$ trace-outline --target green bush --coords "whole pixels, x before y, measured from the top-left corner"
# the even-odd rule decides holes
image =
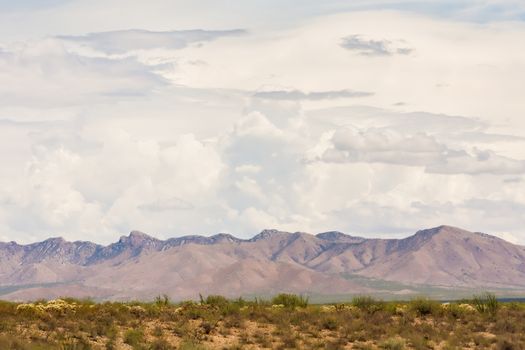
[[[499,303],[494,293],[487,292],[480,295],[474,295],[472,302],[477,311],[481,313],[487,313],[491,315],[495,315],[499,308]]]
[[[436,311],[440,309],[440,305],[438,302],[425,298],[418,298],[414,299],[410,302],[409,307],[412,311],[414,311],[420,316],[430,315],[435,313]]]
[[[124,337],[124,343],[125,343],[135,348],[142,344],[144,340],[144,334],[142,330],[138,329],[130,329],[125,332]]]
[[[308,305],[308,297],[304,297],[301,295],[289,294],[285,293],[281,293],[276,296],[272,299],[272,305],[282,305],[287,308],[295,308],[297,307],[302,308],[306,308]]]
[[[461,304],[455,303],[450,303],[446,309],[449,315],[456,319],[463,317],[464,317],[465,313],[465,310],[459,306]]]
[[[202,295],[199,295],[200,297],[201,304],[210,305],[219,307],[223,307],[229,304],[229,303],[228,299],[220,295],[210,295],[205,298],[204,299]]]
[[[380,300],[375,299],[370,296],[357,296],[352,299],[352,304],[353,306],[365,311],[370,312],[375,312],[383,309],[384,307],[384,302]]]

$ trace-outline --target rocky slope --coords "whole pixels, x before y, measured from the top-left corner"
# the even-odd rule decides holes
[[[193,236],[159,240],[140,232],[135,231],[106,247],[89,242],[68,242],[60,238],[52,238],[39,243],[20,245],[14,242],[0,244],[0,299],[28,299],[65,295],[111,299],[150,298],[163,292],[175,299],[194,298],[199,294],[221,294],[229,296],[271,294],[283,291],[302,293],[337,294],[374,293],[374,289],[361,283],[359,277],[402,283],[408,285],[428,285],[450,287],[480,287],[525,289],[525,248],[486,234],[470,232],[447,226],[420,231],[406,239],[368,239],[351,236],[338,232],[328,232],[315,235],[298,232],[294,233],[266,230],[248,240],[242,240],[227,234],[219,234],[211,237]]]

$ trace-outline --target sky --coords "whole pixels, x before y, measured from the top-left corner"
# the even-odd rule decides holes
[[[395,0],[317,1],[309,0],[195,1],[179,0],[0,0],[0,197],[0,241],[34,242],[53,236],[108,243],[135,229],[160,238],[227,232],[246,239],[267,228],[314,233],[336,230],[366,237],[404,237],[422,229],[445,224],[496,235],[515,243],[525,244],[525,2],[516,0],[403,1]]]

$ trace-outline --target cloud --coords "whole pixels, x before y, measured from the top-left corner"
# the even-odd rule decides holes
[[[114,59],[87,57],[67,51],[59,41],[52,39],[48,39],[34,44],[28,44],[20,48],[15,48],[11,51],[0,53],[0,78],[2,82],[0,89],[0,102],[5,106],[41,107],[41,108],[106,102],[121,98],[135,97],[148,94],[157,88],[166,86],[167,80],[152,72],[150,68],[130,58]]]
[[[370,56],[391,56],[396,54],[403,55],[408,55],[412,53],[413,49],[411,48],[394,45],[394,43],[388,40],[371,40],[364,39],[359,35],[350,35],[342,38],[340,46],[345,49],[357,52],[359,55]]]
[[[272,91],[262,91],[254,93],[254,97],[265,99],[280,100],[290,100],[294,101],[301,100],[324,100],[346,98],[365,97],[373,95],[372,93],[359,91],[347,90],[321,91],[304,92],[299,90],[274,90]]]
[[[219,31],[199,30],[167,31],[159,32],[144,30],[127,30],[92,33],[80,36],[58,36],[58,38],[65,41],[79,44],[107,54],[123,54],[131,51],[156,49],[160,48],[169,49],[181,49],[186,47],[191,44],[205,42],[215,40],[222,37],[243,35],[245,31],[240,29]]]
[[[392,202],[384,204],[366,200],[359,203],[354,202],[338,209],[332,214],[338,218],[345,218],[352,232],[359,232],[364,234],[375,233],[376,238],[379,232],[388,233],[379,236],[389,237],[396,236],[400,238],[406,237],[406,233],[411,230],[413,220],[418,220],[425,227],[434,227],[445,223],[476,232],[483,232],[490,233],[519,244],[523,244],[523,238],[520,231],[508,232],[508,220],[512,221],[512,225],[518,227],[524,225],[525,221],[519,213],[524,209],[523,203],[512,201],[490,200],[473,197],[473,198],[457,203],[450,201],[428,201],[424,203],[416,201],[408,202],[408,206],[401,208]]]
[[[477,118],[421,111],[413,112],[397,112],[385,108],[381,108],[365,105],[354,105],[350,106],[341,106],[309,110],[305,112],[308,117],[320,121],[329,121],[336,125],[362,125],[360,124],[386,126],[401,131],[415,133],[432,131],[432,133],[442,135],[446,134],[450,137],[456,137],[458,133],[472,135],[472,133],[482,133],[487,127],[487,123]]]
[[[254,111],[239,119],[236,123],[234,128],[236,136],[241,137],[255,137],[264,139],[275,138],[279,138],[283,137],[282,131],[273,124],[261,113],[257,111]]]
[[[28,242],[54,235],[108,242],[134,228],[163,237],[201,233],[229,232],[246,238],[266,227],[313,232],[336,230],[365,235],[406,235],[418,229],[446,223],[475,230],[523,237],[523,218],[517,214],[525,203],[525,182],[510,179],[521,179],[524,150],[522,87],[524,68],[523,27],[515,23],[469,24],[389,11],[356,12],[317,17],[276,27],[254,25],[242,17],[255,30],[222,41],[188,36],[180,41],[157,33],[171,29],[174,22],[184,28],[202,26],[200,15],[183,23],[166,14],[167,21],[137,11],[135,20],[121,19],[122,10],[130,14],[130,8],[103,2],[89,17],[67,15],[70,32],[83,33],[129,27],[129,22],[147,29],[143,40],[138,33],[59,39],[55,37],[1,44],[0,63],[0,155],[5,164],[0,174],[0,223],[3,237]],[[385,65],[337,45],[348,33],[350,22],[352,33],[362,33],[359,40],[383,42],[383,49],[394,55],[407,45],[418,51],[408,59],[391,59]],[[40,29],[33,37],[57,33],[67,28],[58,24],[54,28]],[[102,9],[108,16],[94,28],[92,17]],[[497,211],[499,218],[487,214],[500,204],[508,210]],[[94,2],[85,2],[82,7],[70,5],[80,13]],[[232,21],[207,27],[232,28]],[[351,99],[362,92],[372,92],[363,99]],[[406,38],[406,42],[390,40],[384,38]],[[2,30],[2,41],[9,35]]]
[[[440,161],[426,166],[426,171],[433,173],[446,174],[456,174],[461,173],[473,175],[484,174],[496,174],[500,175],[525,174],[525,161],[521,160],[517,160],[498,155],[489,150],[481,150],[475,149],[470,152],[464,151],[455,152],[449,151]]]
[[[423,166],[430,162],[439,160],[445,148],[441,145],[432,137],[425,134],[419,134],[407,136],[392,130],[371,129],[365,130],[361,130],[349,127],[345,127],[336,131],[332,138],[333,148],[328,149],[322,157],[323,161],[342,162],[375,162],[408,165],[411,166]]]
[[[440,174],[467,174],[471,175],[488,174],[508,175],[525,173],[525,161],[512,159],[497,154],[489,150],[480,150],[475,148],[469,151],[453,149],[442,143],[438,142],[436,138],[424,133],[410,134],[387,128],[381,129],[362,129],[346,126],[335,131],[331,141],[333,146],[326,150],[320,159],[327,162],[349,162],[382,163],[424,167],[426,172]]]

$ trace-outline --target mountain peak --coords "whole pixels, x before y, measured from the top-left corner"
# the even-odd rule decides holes
[[[325,232],[317,234],[316,237],[323,240],[333,242],[347,242],[351,243],[354,242],[356,243],[361,242],[366,240],[365,238],[361,237],[353,236],[337,231],[327,231],[329,232]]]
[[[214,242],[238,242],[242,241],[242,240],[230,234],[226,233],[219,233],[210,237],[211,241]]]
[[[67,243],[68,243],[64,238],[60,237],[51,237],[41,242],[33,243],[32,246],[45,250],[54,249],[63,246]]]
[[[118,250],[125,248],[130,248],[134,250],[138,249],[142,251],[142,248],[150,247],[157,248],[163,242],[147,234],[140,231],[133,231],[127,236],[122,236],[116,244],[116,246],[119,246]],[[112,245],[108,246],[111,247]]]
[[[46,242],[44,243],[60,244],[66,242],[66,240],[62,237],[52,237],[47,239],[42,243]]]
[[[326,232],[319,233],[315,236],[317,237],[324,240],[329,240],[331,241],[338,240],[347,236],[347,235],[341,232],[337,231],[330,231]]]
[[[280,235],[290,235],[290,233],[288,232],[281,231],[274,229],[265,229],[251,239],[250,241],[254,242],[257,241],[261,240],[266,239]]]
[[[454,240],[475,241],[477,245],[482,241],[486,241],[488,240],[493,241],[498,240],[503,241],[503,240],[495,236],[483,233],[468,231],[457,227],[445,225],[441,225],[433,228],[418,231],[413,235],[402,240],[408,244],[412,244],[415,242],[419,242],[419,244],[433,240],[441,240],[450,242]]]
[[[119,241],[121,243],[125,243],[133,245],[140,245],[146,242],[154,241],[158,241],[157,239],[147,234],[140,231],[134,231],[136,230],[129,232],[131,233],[127,236],[122,236]]]
[[[469,233],[469,232],[459,228],[453,226],[445,225],[441,225],[436,227],[428,229],[420,230],[416,232],[415,236],[422,237],[431,237],[435,235],[454,234],[460,234]]]
[[[129,237],[133,239],[156,239],[151,236],[143,232],[135,230],[134,230],[130,232]]]

